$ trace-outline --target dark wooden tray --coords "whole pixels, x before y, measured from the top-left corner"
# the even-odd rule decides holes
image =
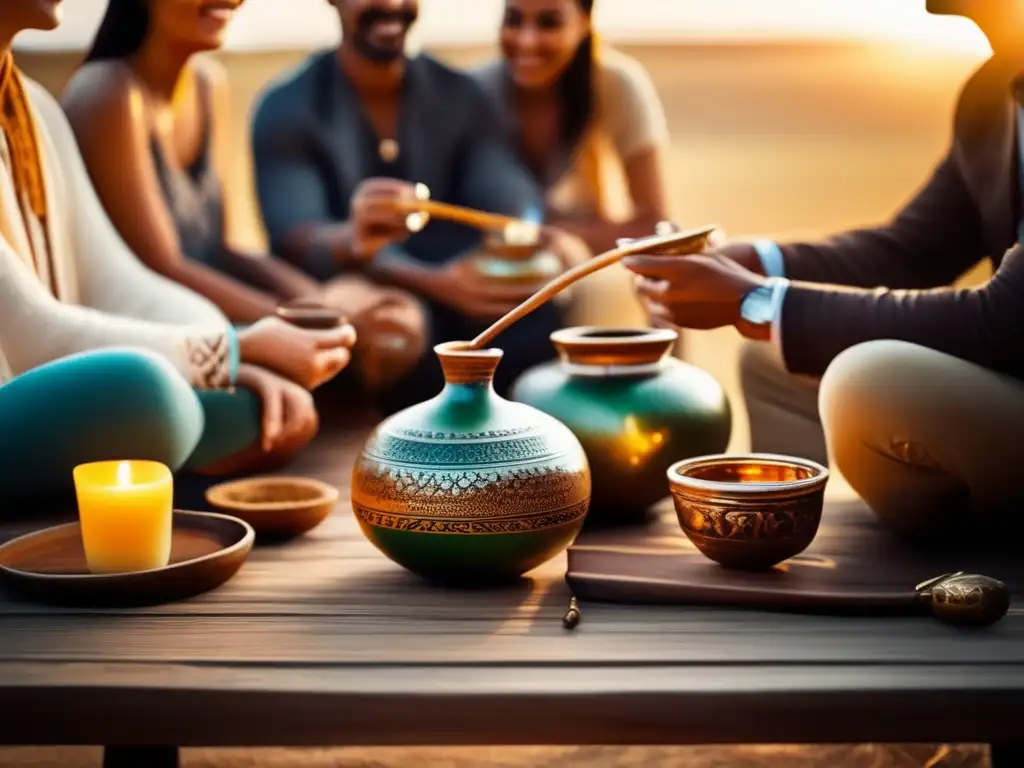
[[[665,508],[648,526],[584,531],[569,550],[567,579],[576,596],[583,600],[630,603],[732,606],[816,613],[859,614],[904,613],[913,610],[915,585],[954,570],[986,575],[1004,581],[1013,595],[1024,595],[1024,560],[1018,547],[995,551],[989,546],[960,542],[916,546],[895,536],[877,522],[861,502],[826,503],[820,530],[808,550],[770,570],[751,573],[727,569],[705,558],[682,534],[673,511]]]
[[[79,523],[68,523],[23,535],[0,546],[0,578],[8,588],[25,597],[49,603],[79,607],[142,606],[185,599],[221,586],[239,570],[253,546],[254,530],[244,521],[226,515],[174,510],[171,562],[164,568],[120,574],[92,574],[87,570]]]

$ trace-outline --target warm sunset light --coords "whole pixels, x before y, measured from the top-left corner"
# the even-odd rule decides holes
[[[718,0],[714,4],[701,0],[674,0],[670,3],[653,0],[635,0],[629,4],[597,3],[600,26],[625,38],[666,39],[690,37],[708,40],[805,39],[824,38],[906,43],[909,47],[934,49],[972,54],[987,54],[990,50],[985,37],[971,21],[962,18],[933,16],[926,11],[925,0]]]
[[[991,49],[985,37],[973,23],[966,19],[950,17],[936,17],[926,13],[923,8],[923,3],[894,0],[882,0],[878,2],[861,1],[848,3],[850,10],[849,27],[854,34],[887,42],[894,41],[904,41],[914,47],[930,48],[957,53],[988,55]]]
[[[957,54],[984,55],[989,51],[985,37],[966,19],[930,16],[925,9],[925,0],[706,0],[601,0],[595,3],[597,23],[608,40],[620,42],[716,42],[800,39],[844,39],[904,43],[911,49],[929,49]],[[230,49],[274,49],[314,47],[331,44],[338,35],[336,17],[330,5],[322,0],[263,0],[243,5],[229,33]],[[504,0],[423,0],[415,37],[424,45],[487,44],[494,40]],[[106,2],[102,0],[79,0],[64,7],[64,22],[57,31],[20,35],[18,45],[35,48],[81,48],[91,38]]]

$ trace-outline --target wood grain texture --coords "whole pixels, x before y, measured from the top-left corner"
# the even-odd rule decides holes
[[[296,768],[407,768],[481,768],[653,768],[988,768],[986,748],[974,745],[941,746],[915,745],[841,745],[803,746],[787,745],[676,747],[639,746],[629,747],[510,747],[361,749],[357,748],[261,749],[255,759],[252,751],[235,749],[185,749],[182,754],[182,768]],[[6,768],[98,768],[101,759],[94,748],[15,748],[0,750],[0,763]]]
[[[478,667],[236,668],[190,665],[79,665],[47,664],[16,671],[4,665],[5,694],[17,707],[7,706],[0,727],[0,743],[136,743],[237,746],[328,745],[369,746],[527,744],[684,744],[746,742],[764,743],[936,741],[979,742],[1016,733],[1024,668],[992,670],[987,674],[957,667],[839,669],[802,666],[784,669],[706,668],[575,669]]]
[[[507,589],[450,591],[429,587],[380,556],[360,535],[347,504],[341,503],[328,521],[297,542],[256,548],[238,576],[220,589],[183,603],[131,610],[64,611],[3,597],[0,606],[0,744],[180,744],[184,746],[702,743],[706,742],[987,741],[1016,734],[1017,724],[1009,714],[1024,707],[1024,622],[1016,615],[984,633],[956,631],[926,619],[834,619],[740,611],[585,605],[580,628],[567,634],[559,622],[568,600],[561,558]],[[349,469],[365,431],[328,429],[290,474],[311,474],[347,490]],[[4,526],[4,538],[25,523]]]

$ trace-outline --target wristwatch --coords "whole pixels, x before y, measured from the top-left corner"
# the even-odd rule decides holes
[[[782,278],[773,277],[767,279],[765,283],[751,290],[743,299],[740,306],[740,315],[743,321],[755,326],[762,326],[772,324],[779,315],[788,281]]]

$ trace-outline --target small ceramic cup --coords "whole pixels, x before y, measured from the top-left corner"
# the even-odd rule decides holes
[[[830,475],[827,468],[806,459],[769,454],[719,455],[694,458],[676,463],[668,469],[669,484],[679,522],[684,533],[703,555],[724,566],[744,570],[756,570],[770,568],[804,551],[814,539],[822,516],[824,491]]]
[[[294,301],[283,302],[277,306],[276,313],[279,318],[300,327],[308,329],[325,329],[334,328],[346,322],[345,317],[339,312],[315,301],[305,300],[292,300]]]

